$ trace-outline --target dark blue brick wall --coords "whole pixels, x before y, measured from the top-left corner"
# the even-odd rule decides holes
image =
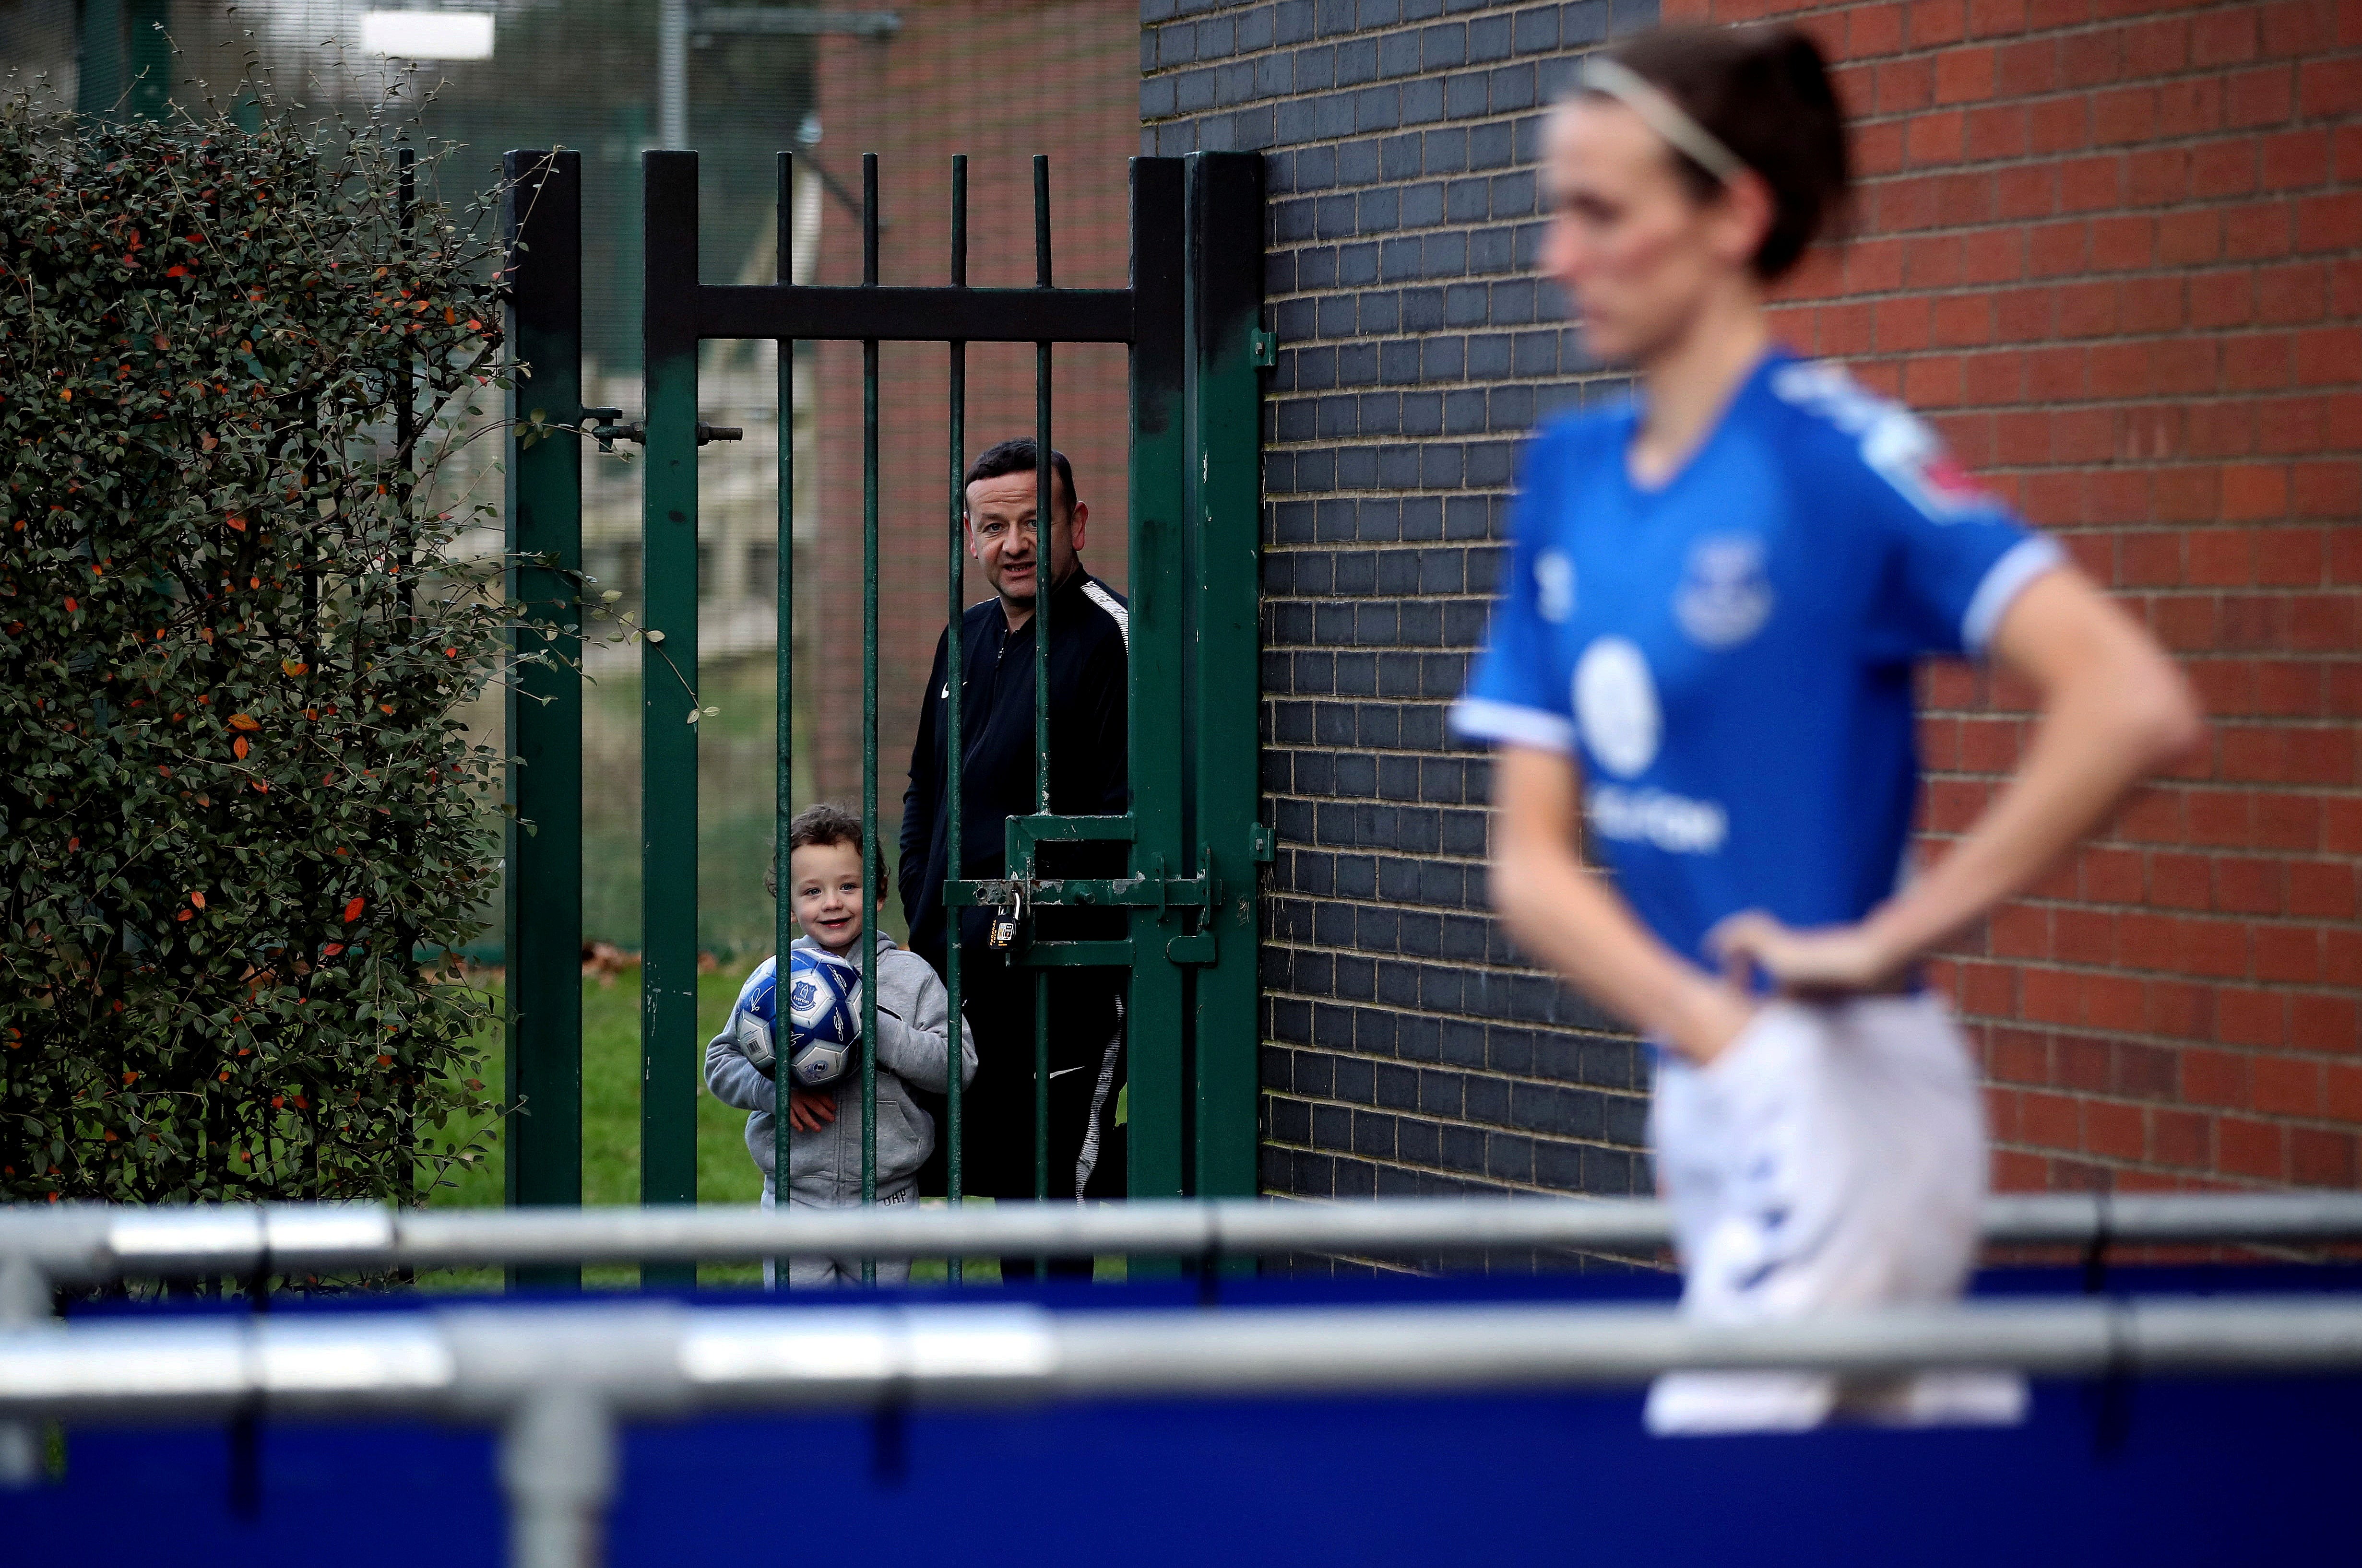
[[[1655,22],[1656,0],[1512,6],[1432,0],[1293,0],[1240,5],[1142,0],[1142,151],[1262,150],[1266,158],[1268,320],[1281,344],[1264,401],[1264,784],[1279,848],[1265,902],[1263,1181],[1269,1191],[1323,1197],[1519,1188],[1620,1194],[1647,1189],[1642,1146],[1646,1073],[1639,1048],[1585,1003],[1524,964],[1487,910],[1485,896],[1487,762],[1447,736],[1443,716],[1480,641],[1508,529],[1508,496],[1518,439],[1546,412],[1621,389],[1584,362],[1553,291],[1531,275],[1541,230],[1535,165],[1541,111],[1583,51]]]

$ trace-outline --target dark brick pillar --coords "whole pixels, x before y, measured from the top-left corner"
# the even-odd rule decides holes
[[[1142,150],[1265,149],[1268,161],[1267,293],[1280,346],[1264,408],[1264,780],[1280,846],[1266,900],[1264,1186],[1275,1192],[1345,1196],[1525,1187],[1617,1195],[1648,1188],[1641,1146],[1647,1070],[1639,1048],[1589,1005],[1521,961],[1486,910],[1486,760],[1447,738],[1443,715],[1485,631],[1519,438],[1543,412],[1617,389],[1584,363],[1553,291],[1532,277],[1540,224],[1535,162],[1542,106],[1583,51],[1655,21],[1655,0],[1515,7],[1414,0],[1306,0],[1219,6],[1143,0]]]

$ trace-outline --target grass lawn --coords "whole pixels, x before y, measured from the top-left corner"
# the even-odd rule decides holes
[[[637,970],[628,970],[609,983],[587,979],[583,985],[583,1196],[586,1205],[634,1204],[639,1201],[640,996]],[[761,1199],[761,1179],[743,1139],[746,1113],[722,1104],[703,1091],[701,1078],[697,1103],[697,1191],[700,1203],[753,1204]],[[470,1167],[453,1167],[436,1184],[428,1200],[431,1208],[497,1207],[503,1201],[503,1153],[496,1128],[478,1145],[482,1154]],[[703,1043],[724,1023],[744,975],[730,969],[701,978],[699,992],[699,1069]],[[420,1276],[420,1286],[429,1289],[478,1291],[501,1288],[498,1270],[446,1270]],[[701,1265],[700,1285],[742,1287],[760,1283],[759,1264]],[[586,1269],[586,1287],[630,1289],[637,1285],[636,1268]],[[501,1082],[502,1041],[493,1033],[481,1074],[487,1084]],[[969,1280],[998,1280],[997,1261],[977,1258],[965,1270]],[[944,1278],[943,1264],[922,1259],[913,1268],[914,1281]]]

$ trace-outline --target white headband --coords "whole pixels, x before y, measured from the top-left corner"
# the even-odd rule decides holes
[[[1660,88],[1616,60],[1595,55],[1584,60],[1580,83],[1584,90],[1612,97],[1637,114],[1661,139],[1699,164],[1719,180],[1728,183],[1749,166],[1721,141]]]

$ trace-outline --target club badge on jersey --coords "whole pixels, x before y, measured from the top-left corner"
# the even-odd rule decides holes
[[[846,959],[813,948],[797,948],[790,950],[788,1004],[790,1042],[788,1070],[797,1088],[818,1089],[841,1079],[855,1059],[860,1034],[861,979],[858,968]],[[778,1007],[776,959],[767,960],[746,981],[734,1009],[733,1025],[739,1048],[755,1067],[768,1071],[774,1064]]]

